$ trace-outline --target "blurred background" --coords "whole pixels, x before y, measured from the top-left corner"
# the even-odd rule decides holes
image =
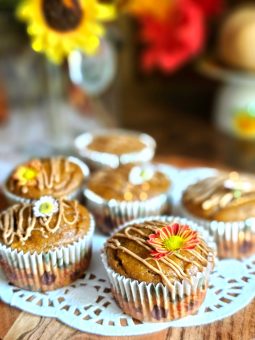
[[[23,157],[53,153],[72,153],[72,140],[79,133],[101,127],[121,127],[146,132],[156,138],[158,144],[157,155],[185,156],[252,172],[255,167],[255,4],[241,0],[123,0],[114,2],[90,0],[0,0],[0,162],[18,161]],[[77,30],[81,22],[93,17],[93,7],[96,2],[104,6],[115,6],[115,12],[104,25],[105,34],[90,40],[90,47],[98,42],[98,48],[91,50],[82,46],[86,32]],[[52,35],[52,30],[60,36],[60,41]],[[62,47],[65,55],[58,54]],[[76,39],[74,44],[70,39]]]

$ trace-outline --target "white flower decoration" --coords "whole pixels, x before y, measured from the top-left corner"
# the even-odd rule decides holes
[[[129,174],[129,182],[135,185],[139,185],[151,179],[153,176],[155,172],[154,168],[150,165],[147,164],[147,165],[136,166],[132,168]]]
[[[33,210],[35,217],[49,217],[58,212],[59,208],[58,202],[52,197],[50,196],[42,196],[39,200],[34,203]]]

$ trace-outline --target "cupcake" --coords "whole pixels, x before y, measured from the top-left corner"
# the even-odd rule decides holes
[[[92,175],[89,180],[85,192],[84,192],[88,209],[95,215],[97,225],[103,232],[108,233],[118,226],[135,218],[143,217],[162,214],[167,209],[168,199],[168,194],[170,187],[170,180],[164,173],[160,171],[156,165],[146,164],[135,165],[133,164],[125,164],[116,169],[103,169]]]
[[[65,157],[51,157],[53,158],[33,159],[25,163],[19,165],[14,169],[5,182],[3,189],[5,195],[9,202],[13,204],[21,202],[28,203],[45,195],[49,195],[57,198],[66,197],[70,199],[78,198],[84,185],[85,178],[89,176],[89,169],[83,162],[73,157],[63,158]]]
[[[79,156],[83,158],[89,164],[92,169],[97,169],[105,167],[112,168],[116,168],[122,164],[141,162],[148,162],[153,158],[155,151],[156,143],[154,139],[147,134],[124,130],[115,129],[117,130],[104,130],[93,133],[86,133],[78,136],[75,141],[75,148]]]
[[[205,298],[208,284],[209,275],[213,268],[215,257],[212,243],[208,246],[207,241],[211,242],[209,234],[192,222],[185,219],[164,216],[147,219],[139,219],[125,225],[117,230],[106,243],[102,255],[102,259],[110,281],[113,295],[121,309],[127,314],[138,320],[148,322],[164,322],[181,318],[196,312]]]
[[[248,256],[255,253],[255,231],[254,227],[255,209],[255,177],[250,175],[246,175],[235,172],[221,172],[214,176],[209,177],[189,186],[183,193],[181,208],[183,215],[196,221],[208,229],[215,238],[218,248],[218,255],[221,257],[229,257],[240,258]]]
[[[82,276],[89,264],[91,255],[91,244],[94,227],[94,221],[86,209],[76,201],[70,201],[62,199],[57,200],[50,196],[45,196],[32,203],[20,203],[12,206],[0,214],[0,266],[5,274],[9,282],[16,286],[33,291],[47,291],[56,289],[70,284],[78,278]]]

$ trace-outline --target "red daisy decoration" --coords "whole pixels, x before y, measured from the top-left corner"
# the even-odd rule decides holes
[[[151,255],[157,259],[159,259],[180,250],[190,250],[195,248],[199,244],[200,240],[199,240],[197,231],[192,230],[188,225],[181,225],[177,223],[170,225],[156,230],[154,234],[150,234],[148,242],[155,250],[151,251]]]

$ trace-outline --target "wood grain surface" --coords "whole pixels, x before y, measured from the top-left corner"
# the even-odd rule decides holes
[[[92,340],[101,339],[121,339],[121,337],[104,337],[83,333],[61,324],[58,320],[31,315],[8,306],[0,301],[0,340],[7,340],[75,340],[88,339]],[[208,325],[199,327],[179,328],[170,328],[164,331],[150,335],[131,337],[125,337],[125,339],[140,340],[148,339],[153,340],[233,340],[255,340],[255,301],[253,300],[248,306],[234,315],[221,321]],[[195,160],[184,158],[172,157],[162,157],[158,158],[159,161],[185,167],[192,166],[207,165]],[[4,198],[0,197],[0,205],[2,209],[5,205]]]

